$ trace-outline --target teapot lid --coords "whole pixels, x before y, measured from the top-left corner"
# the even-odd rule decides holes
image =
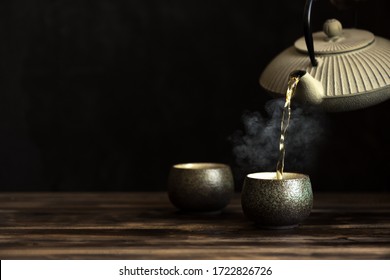
[[[365,47],[373,43],[375,39],[375,37],[371,32],[363,30],[355,29],[342,29],[342,25],[338,20],[334,19],[330,19],[325,22],[323,27],[323,31],[319,32],[313,33],[313,37],[314,49],[316,54],[334,54],[352,51],[360,49]],[[297,50],[307,53],[308,52],[306,44],[304,37],[302,37],[296,41],[294,45]]]

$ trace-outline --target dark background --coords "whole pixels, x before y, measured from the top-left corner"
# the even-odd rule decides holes
[[[224,162],[232,165],[238,190],[241,186],[243,173],[248,172],[237,166],[232,150],[231,135],[242,128],[241,115],[246,111],[264,111],[264,105],[271,98],[258,86],[258,77],[271,59],[302,35],[302,14],[305,0],[286,1],[238,0],[76,0],[8,0],[0,3],[0,191],[131,191],[164,190],[170,166],[179,162],[209,161]],[[389,121],[390,101],[373,107],[353,112],[326,114],[326,138],[319,147],[316,165],[297,171],[310,172],[314,189],[320,191],[389,191]],[[360,4],[357,27],[369,30],[379,36],[390,38],[387,0],[369,0]],[[356,21],[353,9],[340,10],[324,0],[314,3],[312,19],[313,30],[320,30],[325,19],[335,17],[341,20],[345,27],[353,27]]]

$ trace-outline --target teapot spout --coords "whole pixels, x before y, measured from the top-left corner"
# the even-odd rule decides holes
[[[299,83],[298,83],[294,97],[298,102],[304,103],[308,103],[314,105],[318,105],[322,103],[324,96],[324,89],[321,82],[312,77],[308,72],[300,70],[294,71],[289,76],[296,76],[300,77]]]

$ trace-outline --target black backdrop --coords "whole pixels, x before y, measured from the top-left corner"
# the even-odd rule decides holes
[[[238,190],[246,170],[239,167],[232,152],[231,135],[242,128],[241,117],[245,111],[258,111],[264,113],[264,107],[270,98],[258,85],[258,76],[272,58],[302,35],[302,13],[304,1],[216,0],[76,0],[8,0],[0,3],[0,191],[117,191],[164,190],[170,166],[179,162],[208,161],[225,162],[233,167]],[[315,190],[370,191],[389,191],[389,120],[390,101],[356,112],[325,114],[326,137],[318,147],[316,164],[296,171],[309,172]],[[390,38],[387,0],[369,0],[361,4],[358,15],[358,27],[369,30],[380,36]],[[347,28],[356,22],[352,10],[339,10],[324,0],[315,3],[313,10],[313,30],[320,30],[324,19],[338,17]]]

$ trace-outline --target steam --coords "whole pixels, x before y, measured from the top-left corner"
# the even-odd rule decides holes
[[[239,176],[243,176],[248,173],[265,171],[270,172],[276,171],[276,166],[279,154],[279,148],[280,130],[282,114],[284,103],[284,99],[275,99],[268,102],[265,106],[266,116],[264,116],[259,112],[245,112],[242,116],[243,129],[235,132],[230,139],[233,145],[233,152],[239,172]],[[292,102],[292,110],[290,124],[287,130],[286,139],[285,171],[307,173],[315,167],[319,148],[325,136],[326,130],[326,120],[323,112],[314,107],[303,107]]]

